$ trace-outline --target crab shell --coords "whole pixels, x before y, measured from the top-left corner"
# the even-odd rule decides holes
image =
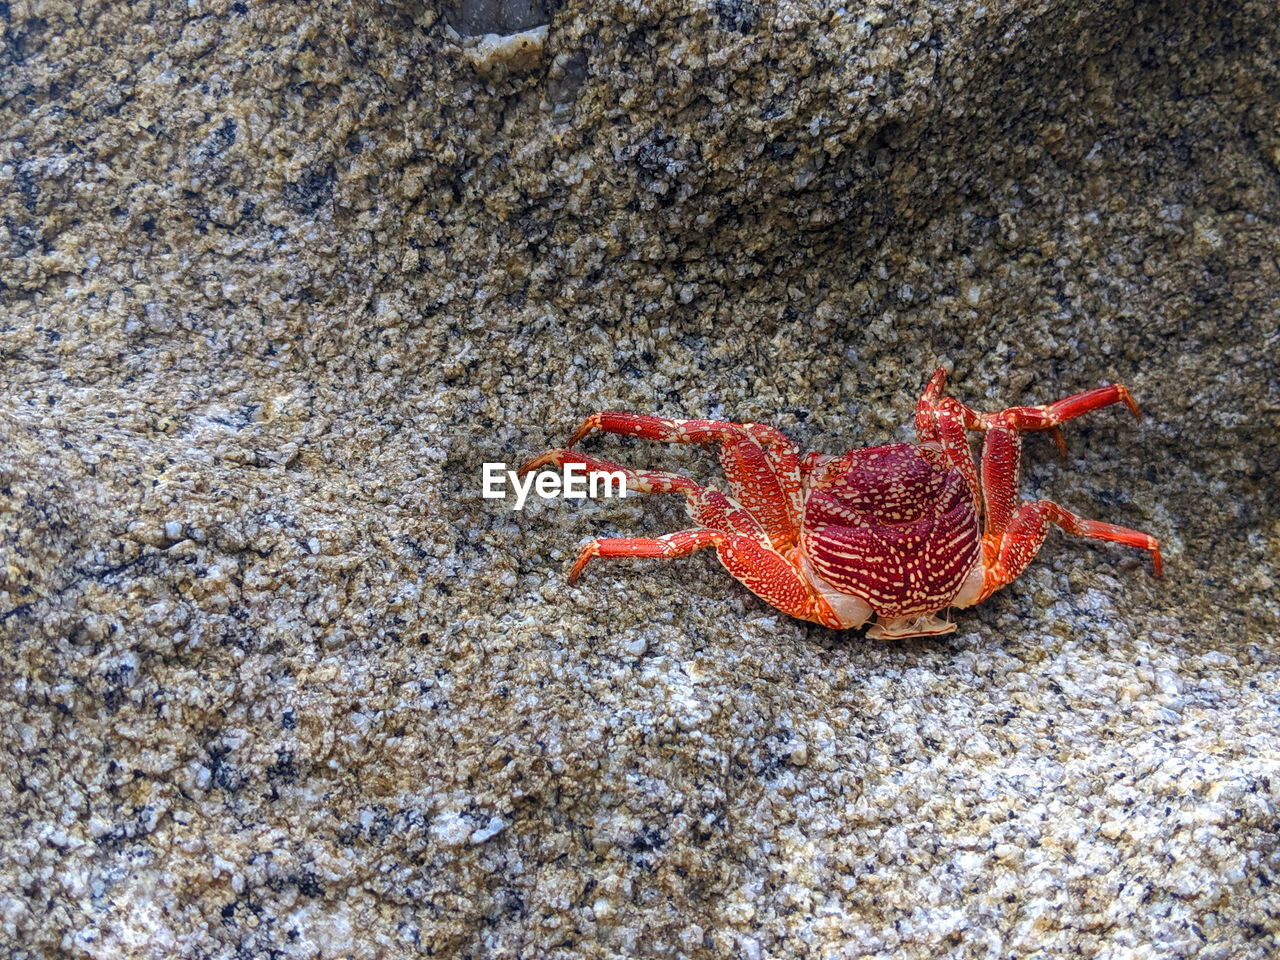
[[[923,617],[953,605],[967,606],[976,600],[982,583],[981,534],[978,506],[963,475],[934,446],[903,443],[852,451],[824,465],[809,478],[799,548],[801,564],[809,580],[847,626],[861,625],[874,614],[881,622]]]

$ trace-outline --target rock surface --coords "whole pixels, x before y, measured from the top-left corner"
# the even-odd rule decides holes
[[[1280,949],[1280,601],[1275,580],[1280,460],[1280,29],[1271,4],[926,0],[841,6],[754,1],[553,4],[535,48],[481,36],[538,28],[540,4],[435,6],[408,2],[97,4],[21,0],[0,4],[0,302],[4,328],[0,409],[0,938],[21,956],[924,957],[945,956],[1266,957]],[[565,566],[587,537],[679,529],[685,518],[669,497],[511,506],[480,497],[481,467],[557,445],[586,413],[604,408],[770,422],[825,451],[906,438],[915,396],[939,358],[954,366],[953,392],[980,409],[1045,401],[1110,380],[1128,383],[1149,414],[1141,424],[1111,409],[1070,425],[1065,462],[1038,436],[1028,443],[1024,490],[1091,516],[1151,531],[1165,543],[1167,576],[1157,582],[1136,552],[1053,534],[1028,574],[937,639],[878,644],[781,617],[731,580],[708,553],[669,562],[599,563],[571,589]],[[622,461],[715,477],[708,452],[593,437],[588,449]]]

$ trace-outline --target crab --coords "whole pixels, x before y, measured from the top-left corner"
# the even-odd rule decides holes
[[[793,442],[773,426],[702,419],[673,419],[622,412],[600,412],[583,421],[564,448],[550,450],[521,464],[519,474],[547,466],[578,465],[584,472],[621,472],[630,491],[683,494],[694,527],[658,537],[595,539],[585,545],[568,575],[572,584],[595,557],[676,558],[712,546],[728,572],[763,600],[788,615],[835,629],[856,629],[875,619],[865,634],[872,639],[936,636],[956,630],[956,624],[938,616],[953,608],[973,607],[1019,577],[1042,547],[1051,524],[1073,534],[1149,551],[1156,577],[1162,574],[1159,541],[1144,532],[1077,516],[1051,500],[1021,501],[1017,493],[1023,431],[1052,431],[1060,452],[1066,453],[1059,425],[1096,409],[1122,402],[1139,418],[1140,411],[1125,385],[1103,385],[1043,406],[1022,406],[981,414],[942,392],[948,372],[939,366],[918,401],[915,417],[917,441],[853,450],[841,456],[799,452]],[[570,449],[594,430],[674,443],[718,444],[729,495],[674,473],[628,468]],[[983,433],[981,461],[975,463],[967,431]]]

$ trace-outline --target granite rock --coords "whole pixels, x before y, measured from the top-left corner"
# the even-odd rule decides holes
[[[110,3],[17,0],[0,5],[0,302],[4,328],[0,406],[0,938],[15,956],[927,957],[945,956],[1272,957],[1280,940],[1280,590],[1280,489],[1280,29],[1271,3],[924,0],[844,5],[746,0],[592,3]],[[604,408],[775,423],[807,448],[831,451],[907,438],[915,396],[939,359],[952,366],[954,393],[980,409],[1041,402],[1112,380],[1128,383],[1148,414],[1140,424],[1111,409],[1069,425],[1065,461],[1039,436],[1027,442],[1024,491],[1160,537],[1168,575],[1156,581],[1137,552],[1053,534],[1033,568],[939,639],[880,644],[785,618],[736,585],[706,553],[671,562],[599,563],[570,588],[565,567],[585,538],[679,529],[686,521],[671,498],[512,505],[481,498],[481,466],[556,446],[587,413]],[[626,462],[716,477],[709,452],[593,437],[590,450]]]

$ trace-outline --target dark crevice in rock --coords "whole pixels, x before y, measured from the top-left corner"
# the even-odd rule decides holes
[[[549,5],[547,0],[451,0],[445,7],[445,17],[448,23],[463,36],[477,36],[491,33],[503,35],[521,32],[549,22]]]

